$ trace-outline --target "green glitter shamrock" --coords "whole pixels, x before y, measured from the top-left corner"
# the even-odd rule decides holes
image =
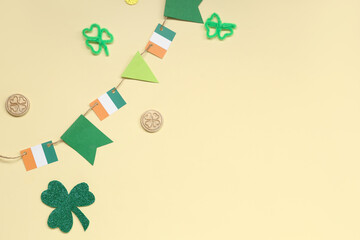
[[[51,228],[59,228],[63,232],[67,233],[72,229],[73,221],[72,212],[77,216],[81,223],[85,232],[88,227],[90,222],[86,216],[81,212],[78,207],[88,206],[95,202],[95,197],[89,190],[89,186],[85,183],[81,183],[77,185],[73,188],[69,195],[66,189],[61,182],[55,180],[48,183],[48,189],[41,193],[41,198],[42,202],[47,205],[51,207],[55,208],[49,216],[47,224]]]
[[[236,28],[236,25],[231,23],[222,23],[222,22],[218,14],[217,13],[213,13],[210,18],[207,19],[205,23],[205,27],[207,31],[207,36],[209,39],[213,38],[217,36],[220,40],[224,40],[224,39],[233,35],[233,29]],[[210,34],[210,28],[215,28],[215,32],[214,34]],[[222,35],[221,36],[221,32],[224,30],[226,33]],[[212,21],[215,17],[216,21]]]
[[[103,48],[107,56],[109,55],[107,45],[105,44],[109,44],[113,42],[113,36],[108,30],[104,28],[99,28],[101,27],[97,24],[93,24],[89,27],[91,28],[85,28],[82,33],[83,33],[83,36],[87,39],[85,43],[90,49],[94,55],[99,55],[102,49]],[[90,36],[87,34],[93,31],[94,27],[97,29],[97,35],[96,37]],[[98,43],[99,45],[99,47],[97,51],[96,51],[90,43]],[[108,37],[109,38],[108,40],[104,40],[102,37],[104,32]]]

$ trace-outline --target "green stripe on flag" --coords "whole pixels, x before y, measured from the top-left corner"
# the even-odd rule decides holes
[[[126,105],[126,102],[125,101],[116,89],[117,88],[115,88],[111,89],[111,90],[107,92],[107,94],[113,102],[118,109],[119,109],[125,105]]]
[[[155,30],[156,33],[162,36],[171,41],[173,40],[176,34],[176,33],[169,29],[164,26],[163,26],[161,31],[161,26],[163,25],[159,24],[158,25]]]
[[[46,157],[46,159],[48,164],[58,161],[58,159],[53,145],[52,145],[48,147],[48,144],[52,144],[52,141],[48,141],[50,142],[43,143],[42,146],[44,153]]]

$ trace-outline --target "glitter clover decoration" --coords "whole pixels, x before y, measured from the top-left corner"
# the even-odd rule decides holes
[[[55,180],[48,183],[48,189],[41,193],[41,198],[42,202],[50,207],[55,208],[49,216],[47,223],[50,228],[59,228],[63,232],[67,233],[71,230],[73,223],[73,218],[72,213],[74,213],[78,218],[83,227],[85,232],[90,223],[89,219],[86,217],[78,207],[88,206],[94,203],[96,197],[89,190],[89,186],[85,183],[78,184],[71,190],[69,194],[64,186],[61,182]]]
[[[216,37],[217,37],[221,40],[223,40],[228,37],[232,36],[236,27],[236,24],[230,23],[222,23],[222,22],[218,14],[217,13],[213,13],[210,18],[207,19],[205,23],[205,27],[207,31],[207,37],[210,39]],[[210,34],[211,29],[215,29],[215,32],[212,34]],[[222,36],[222,32],[224,33]]]
[[[114,39],[112,34],[105,28],[101,28],[98,24],[92,24],[89,28],[85,28],[82,32],[83,35],[86,39],[85,44],[86,42],[87,47],[90,48],[91,52],[95,55],[99,55],[100,54],[102,49],[104,49],[106,55],[109,56],[107,45],[108,44],[112,43]],[[89,34],[94,31],[94,27],[97,31],[97,36],[90,36]],[[90,44],[97,44],[99,45],[98,50],[95,50],[93,46]],[[103,39],[104,33],[108,38],[109,39]]]

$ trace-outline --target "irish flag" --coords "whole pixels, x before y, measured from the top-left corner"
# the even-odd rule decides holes
[[[165,55],[176,34],[176,33],[171,30],[160,24],[158,24],[147,45],[145,49],[149,49],[147,51],[155,55],[160,58],[163,58]]]
[[[126,104],[125,100],[124,100],[116,89],[117,88],[114,88],[109,91],[101,96],[97,99],[90,103],[90,108],[91,106],[93,110],[100,120],[104,120],[106,118],[111,115]]]
[[[27,171],[47,165],[54,162],[58,161],[58,160],[53,144],[52,146],[52,141],[49,141],[21,151],[21,155],[26,169]]]

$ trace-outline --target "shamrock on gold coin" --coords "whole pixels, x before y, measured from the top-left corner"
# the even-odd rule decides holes
[[[28,99],[24,96],[20,94],[12,94],[7,100],[5,105],[7,112],[11,115],[16,117],[20,117],[26,114],[28,111],[30,107],[30,103]]]
[[[140,121],[142,126],[144,129],[145,130],[151,133],[157,132],[162,126],[163,122],[163,118],[161,114],[158,111],[154,110],[147,110],[142,116]]]

